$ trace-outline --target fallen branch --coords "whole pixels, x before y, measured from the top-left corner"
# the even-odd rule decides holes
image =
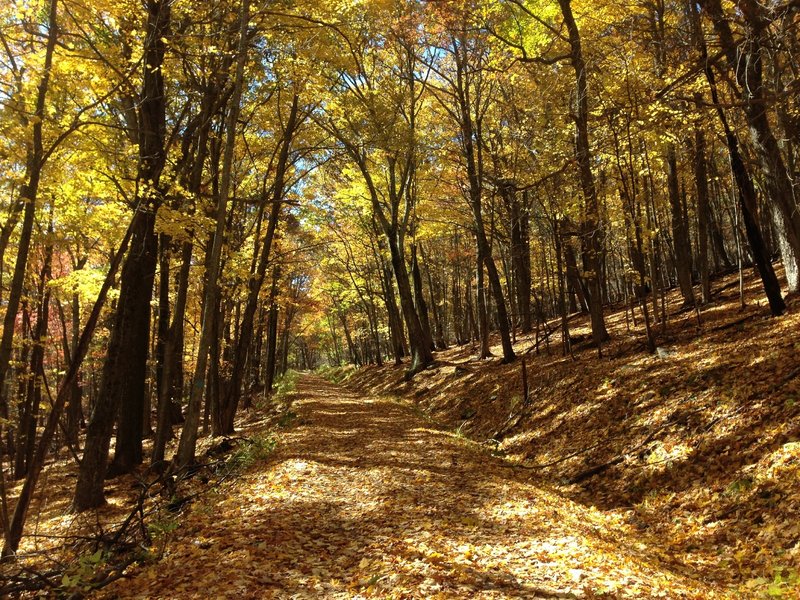
[[[676,423],[675,417],[669,419],[661,425],[650,432],[641,442],[624,452],[606,462],[591,467],[575,475],[567,481],[571,484],[576,484],[595,475],[603,472],[609,468],[623,462],[627,456],[631,455],[651,442],[656,435],[668,427]],[[680,418],[684,418],[691,414],[701,411],[708,407],[704,406],[687,413],[680,414]]]
[[[712,333],[726,330],[740,325],[757,316],[756,314],[751,314],[736,320],[716,327],[709,330],[709,333]]]
[[[538,470],[548,468],[590,451],[610,442],[607,440],[603,440],[585,448],[576,451],[547,463],[530,465],[519,463],[502,464],[503,467],[516,468],[521,468],[531,470]]]
[[[624,459],[626,455],[620,455],[607,462],[597,465],[581,472],[567,481],[571,484],[576,484],[595,475],[600,473],[617,464],[621,463]]]

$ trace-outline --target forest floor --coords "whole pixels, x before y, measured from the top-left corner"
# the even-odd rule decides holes
[[[442,428],[470,438],[505,460],[512,471],[604,516],[646,548],[642,554],[731,597],[800,597],[800,385],[800,299],[791,298],[786,316],[771,318],[756,276],[748,271],[744,283],[745,307],[741,306],[737,274],[713,281],[713,302],[697,311],[682,310],[676,290],[667,295],[667,324],[653,327],[658,336],[658,353],[647,354],[641,316],[636,326],[622,308],[606,313],[611,341],[604,346],[602,359],[591,345],[588,318],[576,314],[570,318],[571,335],[585,341],[574,346],[574,356],[562,356],[558,323],[551,323],[552,337],[536,351],[534,336],[518,337],[514,349],[526,360],[529,398],[524,400],[521,359],[507,366],[496,359],[477,361],[474,347],[458,347],[436,354],[436,364],[406,382],[402,366],[373,367],[332,373],[352,387],[407,399]]]
[[[620,517],[566,499],[545,486],[530,483],[476,443],[436,427],[410,405],[390,398],[353,392],[306,374],[290,397],[292,422],[280,435],[278,447],[268,459],[188,510],[160,562],[139,567],[101,592],[102,598],[193,598],[216,597],[257,598],[454,598],[717,597],[714,588],[689,577],[665,561],[657,541],[624,524]]]
[[[79,515],[68,513],[76,466],[64,451],[46,468],[21,549],[26,573],[67,571],[49,580],[52,594],[78,598],[101,577],[112,584],[92,593],[95,598],[654,598],[800,598],[800,301],[792,299],[786,317],[770,318],[753,277],[746,279],[745,308],[740,307],[735,275],[714,282],[715,302],[699,311],[680,311],[676,293],[667,298],[668,324],[658,327],[659,353],[646,353],[641,322],[635,327],[622,310],[607,312],[611,338],[600,359],[587,342],[576,344],[573,356],[561,356],[558,331],[536,351],[533,336],[518,336],[515,347],[528,367],[529,395],[526,403],[521,382],[522,361],[476,360],[474,347],[460,347],[437,353],[435,365],[406,382],[403,365],[331,370],[324,375],[347,383],[336,385],[316,375],[302,374],[294,391],[278,394],[275,404],[244,412],[232,440],[204,439],[197,455],[206,466],[171,490],[147,486],[152,477],[144,472],[108,481],[106,507]],[[133,564],[95,550],[100,529],[106,542],[123,522],[129,525]],[[572,335],[585,340],[589,330],[584,316],[570,318]],[[142,525],[132,509],[142,499]],[[11,500],[18,494],[18,484],[8,489]]]

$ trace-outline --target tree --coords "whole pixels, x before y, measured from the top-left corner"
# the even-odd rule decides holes
[[[443,14],[444,26],[442,38],[434,42],[434,46],[445,52],[449,58],[450,65],[430,63],[442,82],[429,84],[437,91],[433,93],[459,130],[459,138],[466,172],[468,204],[472,212],[474,232],[476,241],[479,284],[485,267],[498,313],[498,323],[505,362],[512,362],[516,357],[511,341],[510,322],[498,270],[494,260],[484,220],[483,198],[484,194],[483,136],[482,131],[485,106],[491,99],[488,95],[488,86],[484,78],[486,50],[482,42],[469,34],[470,28],[466,12],[457,11],[453,14]],[[486,321],[482,318],[483,330],[482,334],[483,346],[482,355],[487,354],[488,328]]]
[[[414,301],[405,248],[406,235],[414,213],[416,200],[414,189],[418,157],[416,150],[416,119],[421,108],[415,70],[417,66],[413,46],[415,29],[411,26],[418,15],[413,9],[406,15],[400,5],[396,14],[400,19],[398,28],[388,25],[392,15],[385,15],[389,42],[384,49],[378,49],[376,39],[355,35],[351,37],[339,26],[326,28],[335,40],[344,44],[347,60],[344,64],[334,63],[329,76],[336,82],[331,86],[337,95],[336,101],[328,104],[316,122],[339,142],[343,151],[358,169],[365,185],[375,219],[386,239],[410,346],[411,360],[408,373],[412,375],[430,364],[433,360],[429,341],[426,336]],[[404,75],[400,78],[394,77],[397,70]]]
[[[701,0],[699,4],[711,19],[725,57],[728,70],[734,76],[742,102],[742,108],[749,127],[750,139],[756,153],[772,208],[771,212],[784,263],[789,290],[793,292],[800,290],[800,219],[793,191],[793,185],[780,149],[768,119],[768,105],[763,78],[763,54],[770,24],[781,16],[781,11],[790,9],[768,8],[753,0],[743,0],[736,4],[744,20],[744,38],[741,49],[734,36],[729,17],[724,13],[720,0]]]
[[[81,511],[101,505],[104,501],[103,484],[107,470],[106,464],[114,421],[119,412],[120,416],[113,472],[126,472],[142,461],[142,421],[150,324],[150,305],[157,260],[157,237],[154,230],[156,212],[161,203],[162,193],[159,182],[166,160],[166,97],[162,69],[171,19],[171,2],[154,0],[146,3],[146,31],[144,41],[144,65],[137,128],[139,152],[134,224],[130,252],[122,268],[120,293],[113,321],[113,327],[104,364],[100,395],[88,424],[86,445],[73,501],[76,510]]]
[[[57,0],[50,0],[48,11],[47,35],[42,73],[37,88],[34,112],[31,121],[31,141],[25,164],[25,182],[19,193],[18,203],[24,204],[21,233],[17,247],[17,255],[3,323],[3,332],[0,338],[0,418],[9,419],[8,403],[5,393],[5,382],[13,347],[15,325],[22,295],[34,225],[37,198],[46,156],[43,138],[43,131],[54,53],[59,34],[57,17],[58,4]],[[52,145],[47,152],[54,150]]]
[[[587,287],[593,339],[598,348],[608,338],[603,315],[600,279],[601,275],[602,233],[596,187],[592,170],[592,157],[589,142],[589,93],[587,81],[588,75],[582,49],[580,32],[572,11],[570,0],[558,0],[568,34],[569,48],[569,58],[575,73],[575,101],[576,111],[574,117],[576,133],[575,149],[584,199],[585,212],[581,225],[581,238],[584,264],[586,269]]]
[[[209,258],[205,287],[203,315],[194,376],[190,390],[190,397],[185,421],[181,434],[178,449],[173,460],[173,469],[183,468],[191,464],[194,460],[200,417],[201,404],[206,376],[206,367],[214,329],[213,322],[218,300],[218,279],[220,270],[225,232],[225,216],[231,188],[232,167],[234,148],[237,132],[237,125],[244,82],[244,72],[247,59],[248,35],[248,25],[250,18],[250,0],[242,0],[240,7],[235,78],[225,130],[226,134],[220,186],[215,214],[216,222]]]

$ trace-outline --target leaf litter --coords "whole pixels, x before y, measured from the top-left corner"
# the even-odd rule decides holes
[[[105,588],[98,598],[190,598],[213,597],[262,598],[558,598],[627,597],[716,598],[714,589],[677,571],[639,542],[639,534],[619,517],[569,500],[549,488],[526,481],[479,445],[432,426],[410,407],[385,396],[364,395],[307,375],[301,380],[292,405],[298,415],[297,424],[281,434],[278,448],[265,464],[259,464],[215,495],[188,509],[161,562],[134,568],[127,578]]]

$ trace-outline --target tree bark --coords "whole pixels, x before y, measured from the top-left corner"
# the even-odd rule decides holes
[[[667,166],[668,194],[671,212],[671,219],[675,259],[675,268],[684,306],[694,306],[694,296],[692,283],[691,252],[688,227],[682,206],[679,189],[676,152],[674,145],[670,144],[667,150]]]
[[[593,340],[599,351],[601,344],[609,338],[603,315],[601,277],[601,261],[603,242],[603,233],[600,221],[599,208],[594,177],[591,167],[592,159],[588,133],[588,123],[589,115],[587,75],[585,62],[582,49],[580,33],[572,12],[571,0],[559,0],[559,4],[569,36],[570,60],[575,72],[576,88],[575,113],[574,117],[576,130],[576,157],[580,174],[580,180],[584,198],[584,215],[581,227],[582,252],[587,284],[588,300]]]
[[[0,419],[8,420],[9,414],[5,383],[13,350],[13,342],[16,322],[23,290],[33,230],[39,186],[45,159],[43,141],[43,122],[47,118],[46,104],[54,53],[58,37],[57,8],[58,0],[50,0],[48,12],[47,34],[43,70],[38,86],[34,114],[31,120],[31,147],[28,152],[25,169],[25,183],[20,191],[18,202],[24,203],[22,227],[17,247],[17,254],[3,322],[3,331],[0,340]],[[2,451],[2,440],[0,440],[0,451]]]
[[[762,55],[766,32],[769,23],[768,8],[755,0],[741,0],[736,4],[745,20],[746,38],[743,45],[737,44],[732,33],[729,20],[725,17],[720,0],[700,0],[700,4],[710,17],[726,57],[728,68],[735,76],[743,102],[743,110],[749,126],[750,137],[761,168],[768,197],[772,206],[771,214],[784,264],[789,291],[794,292],[800,291],[800,212],[794,197],[794,186],[786,168],[780,148],[771,128],[767,113],[768,102],[764,91]]]

